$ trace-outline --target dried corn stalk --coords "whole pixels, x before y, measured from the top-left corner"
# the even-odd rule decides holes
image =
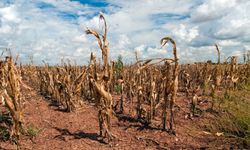
[[[222,71],[220,61],[220,51],[217,44],[215,44],[216,49],[217,51],[218,59],[215,72],[215,89],[216,89],[221,85],[222,75]]]
[[[81,95],[83,82],[85,78],[86,71],[86,67],[80,68],[76,66],[74,66],[74,67],[69,64],[64,64],[64,66],[62,67],[49,67],[47,64],[43,69],[39,70],[38,76],[40,81],[40,90],[43,95],[50,98],[55,101],[58,105],[60,107],[64,107],[67,112],[69,112],[73,111],[79,106],[82,104],[81,99]]]
[[[100,80],[99,79],[90,77],[90,82],[93,86],[97,92],[95,97],[97,97],[98,106],[99,110],[98,116],[99,122],[100,132],[100,136],[107,137],[109,141],[110,140],[111,140],[115,137],[111,132],[111,119],[113,112],[113,100],[111,94],[108,92],[110,91],[109,86],[110,76],[109,72],[108,55],[108,47],[107,32],[107,28],[106,21],[103,15],[100,15],[100,20],[101,18],[104,22],[104,27],[105,27],[103,36],[95,30],[89,29],[85,30],[86,34],[91,34],[95,36],[98,42],[98,44],[102,52],[103,63],[104,62]],[[112,74],[112,69],[110,73]]]
[[[5,106],[10,112],[10,114],[13,120],[13,124],[10,129],[10,136],[18,138],[20,134],[23,129],[23,125],[21,97],[20,89],[21,83],[21,78],[18,71],[15,66],[11,57],[6,57],[6,60],[0,62],[0,96],[5,105]]]
[[[162,120],[163,130],[165,130],[168,128],[166,127],[167,121],[167,108],[169,104],[169,95],[171,92],[171,86],[172,82],[170,74],[171,74],[171,63],[170,61],[166,61],[165,63],[163,75],[164,77],[163,81],[164,79],[164,102],[162,106]]]
[[[171,87],[170,92],[171,94],[170,105],[169,109],[170,107],[170,132],[174,134],[175,134],[174,125],[174,114],[173,109],[176,98],[176,96],[178,88],[178,59],[177,55],[176,44],[174,40],[172,38],[168,37],[163,37],[165,38],[162,38],[160,42],[163,47],[167,42],[171,41],[170,42],[172,43],[173,47],[174,63],[174,65],[172,77],[172,82],[170,86]]]

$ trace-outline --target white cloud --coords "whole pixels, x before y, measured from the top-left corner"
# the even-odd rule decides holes
[[[12,5],[7,7],[1,8],[0,7],[0,11],[1,21],[4,22],[12,22],[16,23],[20,22],[20,19],[17,14],[16,9],[14,5]]]
[[[204,3],[197,7],[195,11],[193,12],[192,13],[192,20],[196,22],[209,21],[211,20],[220,18],[228,14],[231,10],[231,8],[235,7],[237,4],[236,0],[206,0]]]
[[[8,25],[3,25],[0,29],[0,33],[6,34],[11,32],[11,27]]]
[[[87,27],[97,29],[101,34],[103,31],[103,22],[98,19],[98,12],[103,11],[108,25],[108,37],[110,49],[110,58],[115,60],[119,54],[128,62],[134,61],[134,51],[138,49],[140,58],[161,57],[172,57],[171,46],[167,46],[160,50],[160,42],[161,37],[170,36],[177,42],[178,54],[181,62],[206,61],[207,59],[216,60],[214,53],[214,43],[218,43],[224,56],[226,57],[233,54],[238,54],[250,47],[250,1],[244,0],[204,0],[206,1],[194,0],[177,1],[171,0],[138,0],[116,1],[106,0],[110,4],[104,8],[95,7],[88,5],[83,5],[76,1],[62,0],[17,0],[10,4],[0,1],[0,47],[11,47],[15,53],[20,53],[21,59],[25,62],[29,56],[33,55],[36,64],[38,64],[45,60],[52,64],[59,63],[62,58],[74,59],[79,63],[87,63],[89,59],[89,55],[91,51],[95,52],[99,58],[101,54],[95,38],[91,35],[87,35],[83,32]],[[37,6],[47,4],[42,9]]]
[[[189,42],[191,41],[199,35],[198,27],[197,26],[191,27],[193,28],[187,29],[187,28],[184,24],[180,24],[178,28],[176,28],[173,30],[173,34],[175,34],[178,39],[185,40]]]
[[[218,44],[223,47],[224,46],[235,46],[240,45],[240,42],[239,41],[231,40],[221,40],[223,41],[219,41]]]

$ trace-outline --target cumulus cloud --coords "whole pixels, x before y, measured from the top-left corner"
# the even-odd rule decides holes
[[[97,1],[95,0],[90,2],[74,0],[20,0],[16,1],[12,0],[4,0],[0,2],[0,48],[11,47],[13,54],[20,54],[21,59],[25,64],[29,61],[28,57],[33,56],[35,64],[41,64],[43,60],[53,64],[60,63],[60,59],[67,59],[76,60],[77,63],[83,64],[88,62],[90,52],[95,52],[97,57],[101,57],[97,42],[93,36],[84,34],[84,30],[88,27],[103,32],[103,26],[98,17],[99,12],[104,13],[108,24],[108,35],[111,59],[116,59],[118,55],[122,55],[124,60],[128,63],[135,60],[134,51],[138,51],[142,59],[154,57],[171,57],[171,45],[161,48],[159,41],[162,37],[171,36],[176,40],[178,52],[181,62],[207,61],[207,59],[216,60],[214,43],[217,43],[221,49],[223,57],[227,57],[231,55],[235,55],[239,56],[250,47],[250,9],[250,2],[246,0],[187,0],[183,1],[165,0],[137,0],[117,1],[107,0]]]
[[[192,15],[192,21],[199,22],[204,22],[213,20],[218,19],[219,19],[224,16],[230,13],[231,9],[236,6],[237,2],[236,0],[206,0],[205,2],[200,5],[191,13]]]

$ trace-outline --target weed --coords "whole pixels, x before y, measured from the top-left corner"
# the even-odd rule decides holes
[[[28,136],[33,137],[37,136],[41,131],[41,129],[37,128],[32,125],[31,125],[27,127],[26,132]]]

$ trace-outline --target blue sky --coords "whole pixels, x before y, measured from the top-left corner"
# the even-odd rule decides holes
[[[159,40],[163,37],[170,36],[177,41],[178,55],[181,62],[205,61],[209,59],[216,61],[216,51],[214,45],[216,42],[221,49],[222,60],[232,55],[238,56],[241,61],[242,55],[246,50],[250,50],[250,1],[246,0],[154,0],[92,0],[90,1],[83,0],[0,0],[0,49],[7,48],[11,48],[13,55],[19,54],[21,60],[25,63],[29,62],[29,58],[33,57],[35,64],[41,64],[43,60],[49,63],[54,64],[60,63],[61,59],[68,59],[75,61],[79,64],[84,64],[88,62],[90,52],[95,52],[98,58],[102,55],[95,40],[92,36],[84,34],[84,30],[88,27],[103,32],[103,27],[98,17],[99,13],[102,12],[106,18],[108,25],[108,34],[110,53],[111,59],[116,59],[118,55],[122,55],[124,60],[129,63],[134,61],[134,52],[137,51],[141,59],[156,57],[171,57],[171,46],[160,48]]]
[[[75,1],[79,2],[84,5],[89,5],[95,7],[105,7],[109,5],[109,3],[107,1],[103,0],[72,0],[70,1]]]

